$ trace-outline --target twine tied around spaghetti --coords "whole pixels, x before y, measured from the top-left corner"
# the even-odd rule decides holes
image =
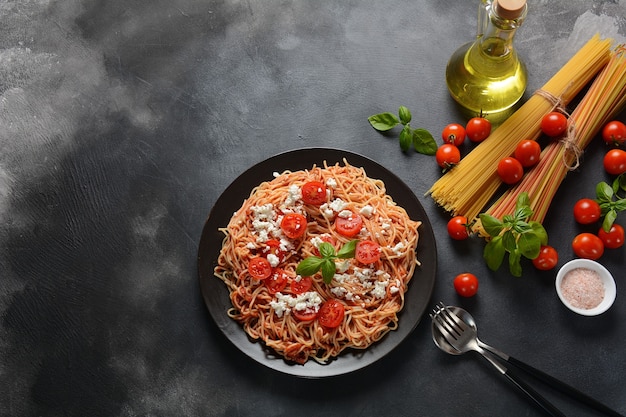
[[[534,93],[549,101],[553,106],[551,111],[557,110],[566,115],[568,119],[566,135],[559,141],[563,146],[565,150],[563,156],[563,162],[568,170],[572,171],[578,168],[580,164],[580,158],[582,154],[582,151],[576,143],[576,127],[574,122],[565,108],[562,104],[562,99],[545,90],[539,89]],[[572,156],[571,162],[567,159]]]

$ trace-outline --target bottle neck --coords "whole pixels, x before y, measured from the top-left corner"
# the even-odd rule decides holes
[[[495,57],[505,57],[513,53],[513,42],[516,31],[521,25],[526,15],[526,7],[520,15],[520,16],[514,19],[506,19],[502,18],[496,14],[490,3],[486,11],[486,23],[483,27],[483,33],[478,40],[482,51],[488,56]]]

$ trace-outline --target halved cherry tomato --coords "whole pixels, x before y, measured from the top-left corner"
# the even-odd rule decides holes
[[[343,321],[345,314],[345,307],[342,303],[335,299],[330,299],[323,303],[319,310],[317,315],[319,324],[329,329],[338,327]]]
[[[437,150],[435,156],[437,164],[442,168],[449,169],[460,162],[461,156],[460,152],[457,146],[447,143],[440,146]]]
[[[464,297],[470,297],[475,295],[478,289],[478,281],[477,277],[473,274],[469,273],[461,273],[454,278],[453,284],[455,289],[458,294]]]
[[[291,292],[296,295],[305,293],[311,289],[313,282],[311,276],[306,276],[299,279],[293,279],[291,282]]]
[[[600,238],[592,233],[585,232],[577,235],[572,242],[572,247],[575,254],[581,258],[585,258],[595,260],[601,257],[604,251],[604,244]]]
[[[261,250],[261,252],[267,259],[268,255],[275,255],[278,259],[279,263],[283,261],[286,256],[286,252],[281,249],[281,245],[279,240],[275,239],[270,239],[265,242],[265,246]]]
[[[618,146],[626,142],[626,125],[619,121],[615,120],[610,122],[605,125],[602,131],[602,137],[606,144]]]
[[[607,232],[601,227],[598,233],[598,237],[603,241],[605,247],[611,249],[615,249],[620,247],[624,245],[625,239],[625,233],[624,229],[621,225],[614,223],[611,227],[609,231]]]
[[[601,218],[601,207],[595,200],[587,198],[582,198],[577,201],[574,206],[573,211],[574,217],[577,222],[581,224],[589,224],[593,223],[597,221]]]
[[[497,168],[497,172],[501,180],[505,183],[509,185],[515,184],[521,180],[524,173],[522,165],[518,160],[512,157],[504,157],[498,164]]]
[[[607,152],[603,160],[603,164],[606,172],[612,175],[619,175],[626,172],[626,151],[619,149],[612,149]]]
[[[442,138],[444,143],[459,146],[465,141],[466,134],[466,130],[461,124],[455,123],[451,123],[444,127],[442,134]]]
[[[365,264],[369,264],[377,262],[380,258],[381,254],[381,248],[379,244],[371,240],[364,240],[358,242],[356,246],[355,253],[355,257],[358,262]]]
[[[267,278],[271,275],[272,271],[271,265],[267,259],[263,257],[255,257],[250,260],[248,264],[248,271],[251,276],[256,279],[263,280]]]
[[[358,214],[353,212],[348,216],[344,216],[341,212],[335,220],[335,227],[338,233],[346,237],[352,237],[359,233],[362,227],[363,222],[362,217]]]
[[[558,261],[558,254],[555,248],[549,245],[541,246],[540,251],[538,256],[532,260],[532,262],[536,269],[544,271],[551,270],[557,265]]]
[[[280,225],[281,229],[285,235],[289,238],[294,239],[301,237],[305,234],[307,225],[307,221],[305,216],[301,214],[297,213],[286,213],[283,218]]]
[[[534,140],[522,140],[517,145],[514,153],[514,157],[521,163],[523,167],[527,168],[531,167],[535,165],[539,162],[541,153],[541,148],[539,144]]]
[[[308,309],[300,310],[292,309],[292,313],[297,320],[305,322],[312,321],[317,317],[318,313],[312,309],[306,308]]]
[[[268,278],[263,281],[271,294],[274,294],[283,290],[287,286],[288,280],[288,276],[282,268],[275,268],[273,270]]]
[[[484,140],[490,135],[492,127],[490,121],[483,117],[472,117],[468,122],[465,128],[466,134],[470,141],[476,143],[481,142]]]
[[[301,189],[302,196],[302,200],[307,204],[319,206],[326,202],[327,198],[327,190],[326,185],[319,181],[311,181],[304,184]]]
[[[447,230],[450,237],[455,240],[466,240],[469,236],[469,232],[468,219],[464,216],[460,215],[454,217],[450,219],[447,225]]]
[[[561,135],[566,131],[567,127],[567,120],[566,116],[559,112],[554,111],[547,114],[543,117],[541,122],[540,127],[543,133],[550,137],[557,137]]]

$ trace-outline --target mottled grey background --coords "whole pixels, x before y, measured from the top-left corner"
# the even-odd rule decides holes
[[[477,358],[449,358],[432,346],[426,321],[389,357],[356,374],[324,381],[303,381],[280,375],[247,359],[231,346],[213,323],[200,296],[196,274],[196,250],[204,221],[221,191],[245,169],[278,152],[309,146],[330,146],[362,153],[392,170],[410,186],[426,208],[436,234],[440,260],[434,299],[463,305],[477,315],[483,339],[590,392],[626,414],[624,346],[626,342],[623,248],[606,254],[602,260],[617,276],[619,293],[615,307],[600,318],[578,318],[561,307],[552,288],[553,273],[540,274],[530,269],[522,279],[488,271],[481,260],[481,242],[451,243],[445,235],[446,215],[423,195],[440,174],[429,156],[400,152],[396,141],[370,129],[366,116],[406,105],[413,111],[413,125],[438,133],[446,123],[463,120],[446,93],[444,78],[445,63],[456,47],[474,37],[477,1],[264,1],[11,0],[0,2],[0,416],[50,416],[391,415],[540,415],[530,404]],[[529,69],[529,93],[542,86],[579,47],[596,32],[623,42],[626,31],[626,1],[529,0],[529,15],[515,42]],[[601,168],[603,146],[596,144],[586,153],[583,167],[566,179],[545,224],[561,255],[561,264],[573,257],[569,244],[577,229],[568,211],[576,199],[593,195],[595,183],[606,178]],[[458,300],[451,286],[452,276],[469,269],[481,277],[479,295],[471,300]],[[557,396],[555,401],[575,415],[590,415]]]

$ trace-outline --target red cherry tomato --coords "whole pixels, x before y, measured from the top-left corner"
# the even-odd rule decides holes
[[[371,240],[364,240],[358,242],[356,247],[355,254],[355,259],[359,262],[365,264],[369,264],[377,262],[380,258],[381,254],[381,248],[379,244]]]
[[[531,261],[536,269],[544,271],[551,270],[557,265],[558,261],[558,254],[555,248],[545,245],[546,246],[541,246],[539,255]]]
[[[540,127],[543,133],[550,137],[557,137],[561,135],[566,131],[567,127],[567,120],[566,116],[559,112],[550,112],[543,117],[541,122]]]
[[[591,233],[584,232],[575,237],[572,242],[572,247],[576,255],[581,258],[585,258],[595,260],[601,257],[604,251],[604,244],[599,237]]]
[[[278,259],[279,263],[283,261],[286,256],[286,252],[281,249],[281,245],[279,240],[275,239],[270,239],[265,242],[265,246],[261,250],[262,253],[267,259],[268,255],[275,255]]]
[[[576,202],[573,209],[574,217],[577,222],[581,224],[589,224],[593,223],[597,221],[601,218],[601,208],[599,204],[594,200],[587,198],[583,198]]]
[[[603,242],[605,247],[611,249],[615,249],[620,247],[624,245],[625,239],[625,233],[624,228],[620,225],[614,223],[611,227],[607,233],[602,227],[598,232],[598,236]]]
[[[318,321],[322,326],[330,329],[338,327],[343,321],[345,313],[345,308],[342,303],[335,299],[330,299],[323,303],[319,310],[317,315]]]
[[[301,237],[305,234],[307,226],[307,221],[305,216],[301,214],[297,213],[286,213],[283,218],[280,225],[281,229],[285,235],[289,238],[294,239]]]
[[[451,168],[455,165],[459,163],[461,157],[459,149],[454,145],[448,143],[440,146],[437,150],[435,155],[437,164],[442,168],[447,169]]]
[[[318,313],[315,310],[308,308],[307,309],[301,310],[292,309],[292,313],[296,319],[300,321],[307,322],[312,321],[316,318]]]
[[[536,141],[532,140],[522,140],[517,145],[514,153],[514,157],[521,163],[524,168],[528,168],[534,166],[539,162],[541,153],[541,147]]]
[[[453,284],[455,289],[458,294],[464,297],[470,297],[475,295],[478,289],[478,281],[477,277],[473,274],[469,273],[463,273],[458,275],[454,279]]]
[[[464,216],[460,215],[454,217],[450,219],[447,225],[447,230],[450,237],[455,240],[466,240],[469,236],[469,232],[468,219]]]
[[[476,143],[481,142],[484,140],[490,135],[492,127],[490,121],[482,117],[474,117],[469,120],[465,128],[466,134],[470,141]]]
[[[612,175],[619,175],[626,172],[626,151],[619,149],[613,149],[608,151],[605,155],[603,162],[604,168],[606,172]]]
[[[253,278],[261,280],[266,279],[271,275],[272,271],[271,265],[267,259],[262,257],[255,257],[250,260],[248,264],[248,272]]]
[[[619,121],[611,121],[605,125],[602,131],[602,137],[606,144],[618,146],[626,142],[626,125]]]
[[[497,168],[497,172],[501,180],[505,183],[509,185],[515,184],[521,180],[523,176],[524,172],[522,165],[518,160],[512,157],[504,157],[498,164]]]
[[[358,214],[352,212],[350,216],[344,216],[340,214],[335,221],[335,227],[338,233],[346,237],[353,237],[360,232],[363,222],[362,217]]]
[[[290,288],[292,293],[297,295],[302,294],[309,291],[312,287],[313,282],[311,277],[307,276],[298,279],[292,279]]]
[[[302,199],[305,203],[317,206],[321,205],[327,201],[327,189],[325,185],[321,182],[317,181],[311,181],[304,184],[301,189],[302,195]]]
[[[442,134],[442,138],[444,143],[459,146],[464,142],[466,134],[465,128],[461,125],[457,123],[451,123],[444,127]]]
[[[288,277],[285,272],[282,268],[275,268],[267,279],[263,280],[270,293],[273,294],[280,292],[287,286],[288,281]]]

